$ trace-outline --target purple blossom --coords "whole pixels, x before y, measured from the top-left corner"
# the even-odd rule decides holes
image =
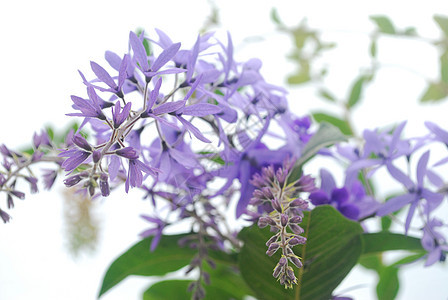
[[[128,192],[130,186],[133,187],[139,187],[142,185],[143,181],[143,176],[142,172],[155,176],[158,171],[158,170],[145,164],[139,160],[137,159],[129,159],[128,175],[125,184],[125,191]]]
[[[119,101],[117,101],[115,105],[112,109],[113,119],[113,124],[115,129],[119,128],[124,121],[128,118],[131,108],[132,102],[127,103],[122,109]]]
[[[150,251],[154,251],[159,243],[162,236],[163,231],[166,225],[166,222],[162,221],[160,218],[147,216],[148,215],[141,215],[142,218],[149,222],[153,224],[154,227],[146,230],[141,233],[140,234],[141,237],[145,238],[150,236],[154,236],[154,237],[151,242],[150,249]]]
[[[394,197],[390,199],[379,207],[377,214],[379,216],[383,216],[399,210],[408,204],[410,205],[405,224],[405,232],[407,233],[412,219],[416,209],[422,199],[426,200],[424,204],[425,212],[427,215],[440,205],[444,197],[444,195],[433,192],[424,186],[424,180],[427,175],[427,166],[429,158],[429,151],[426,151],[420,158],[417,165],[417,182],[413,182],[410,178],[392,164],[388,164],[388,169],[391,176],[404,185],[407,190],[407,193]]]
[[[311,193],[309,197],[310,201],[315,205],[323,205],[325,204],[334,206],[337,209],[346,217],[353,220],[358,220],[373,214],[378,207],[378,203],[371,197],[366,195],[362,184],[356,180],[349,183],[345,186],[338,188],[331,173],[324,169],[321,169],[320,173],[321,181],[321,185],[320,189]]]
[[[438,227],[446,226],[439,219],[433,218],[424,226],[423,231],[423,236],[421,242],[424,249],[429,252],[426,259],[425,266],[429,266],[439,261],[445,261],[446,255],[448,251],[448,246],[446,238],[442,234],[435,229]]]

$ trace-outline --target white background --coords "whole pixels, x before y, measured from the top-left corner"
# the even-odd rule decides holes
[[[129,31],[144,27],[149,33],[155,28],[163,29],[174,41],[180,41],[187,47],[192,44],[210,11],[210,7],[207,1],[27,1],[1,1],[0,9],[0,142],[12,147],[19,147],[27,144],[34,132],[49,124],[61,128],[70,121],[64,114],[71,111],[70,94],[84,95],[84,88],[77,72],[78,69],[88,73],[90,59],[104,65],[104,50],[111,50],[120,54],[126,51]],[[130,196],[120,194],[101,201],[96,207],[101,229],[97,252],[75,259],[67,252],[62,215],[62,188],[59,184],[53,191],[28,196],[11,211],[13,218],[10,224],[0,226],[0,299],[10,300],[23,299],[95,299],[105,270],[112,260],[138,240],[138,234],[146,227],[137,215],[150,209],[150,205],[131,192]],[[264,63],[262,73],[269,82],[284,86],[286,77],[295,69],[285,58],[291,47],[290,38],[277,34],[269,17],[271,8],[275,5],[281,18],[289,25],[296,25],[305,17],[310,27],[323,30],[322,38],[338,43],[337,51],[329,52],[330,74],[328,83],[341,98],[347,95],[347,88],[358,73],[360,66],[368,64],[368,34],[375,28],[367,16],[375,14],[388,15],[398,27],[415,26],[420,34],[429,37],[437,37],[440,33],[431,17],[436,13],[448,15],[448,1],[236,1],[232,0],[219,3],[219,15],[222,27],[232,34],[238,61],[258,56]],[[416,102],[426,86],[425,78],[438,78],[437,53],[425,43],[383,38],[380,45],[380,57],[388,66],[381,70],[379,78],[369,89],[364,104],[355,111],[354,122],[359,129],[386,125],[408,119],[407,133],[423,133],[423,121],[430,119],[447,128],[446,114],[448,103],[422,107]],[[420,265],[407,268],[401,272],[402,286],[398,299],[448,299],[448,269],[445,264],[426,269]],[[373,299],[375,277],[357,267],[338,290],[354,288],[345,294],[359,299]],[[148,282],[145,278],[131,277],[105,295],[102,299],[138,299]],[[322,105],[311,88],[291,88],[290,104],[300,116]]]

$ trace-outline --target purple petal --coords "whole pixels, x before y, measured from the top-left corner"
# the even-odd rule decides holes
[[[402,132],[406,124],[406,121],[401,122],[394,131],[391,142],[389,148],[389,155],[390,157],[393,153],[392,152],[396,150],[396,146],[401,136],[401,132]]]
[[[321,169],[320,171],[321,183],[320,189],[324,191],[327,195],[330,195],[333,190],[336,186],[334,179],[330,172],[325,169]]]
[[[150,92],[148,104],[148,110],[152,108],[155,102],[156,102],[159,95],[160,88],[162,83],[162,77],[160,77],[157,81],[155,85],[153,90]]]
[[[391,162],[387,162],[386,165],[389,172],[391,176],[404,185],[408,190],[414,187],[415,185],[411,179],[400,170],[394,166]]]
[[[216,105],[205,103],[198,103],[200,104],[195,104],[187,106],[183,109],[182,114],[193,116],[203,117],[209,115],[220,113],[222,111],[220,107]]]
[[[349,197],[349,195],[348,190],[345,187],[341,188],[334,188],[331,194],[331,201],[338,202],[336,203],[341,204],[348,201]]]
[[[153,109],[153,113],[156,115],[160,115],[162,114],[174,112],[180,109],[185,106],[185,101],[181,100],[180,101],[170,102],[165,103]]]
[[[131,31],[129,35],[129,40],[132,48],[134,52],[134,56],[137,61],[144,72],[149,70],[148,59],[146,52],[146,51],[141,40],[135,33]]]
[[[429,150],[423,154],[419,160],[417,167],[417,182],[419,187],[422,187],[423,185],[423,181],[426,174],[428,161],[429,159]]]
[[[320,190],[315,192],[314,192],[309,195],[309,198],[312,203],[312,204],[317,206],[320,205],[329,204],[330,202],[330,200],[328,196],[324,191]]]
[[[119,68],[118,83],[118,89],[122,90],[121,89],[122,85],[123,87],[124,82],[127,77],[127,69],[129,61],[129,57],[128,55],[124,55],[123,60],[122,60]]]
[[[211,141],[204,136],[197,127],[196,127],[192,124],[186,120],[180,117],[178,117],[178,119],[186,128],[189,132],[193,133],[194,136],[200,140],[207,143],[211,143]]]
[[[175,56],[179,49],[181,45],[180,43],[175,43],[170,46],[162,52],[154,62],[152,65],[151,70],[154,72],[156,72]]]
[[[380,207],[377,211],[377,215],[380,216],[384,216],[394,212],[397,211],[403,207],[416,199],[416,196],[412,194],[404,194],[390,199],[386,202],[380,206]]]
[[[93,71],[98,78],[100,80],[110,87],[110,88],[115,89],[117,88],[117,86],[115,82],[106,70],[95,62],[91,61],[90,63],[92,71]]]

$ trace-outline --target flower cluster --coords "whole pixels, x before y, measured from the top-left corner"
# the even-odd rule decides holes
[[[299,225],[302,221],[303,215],[303,211],[308,209],[308,203],[305,199],[297,198],[302,192],[311,192],[315,189],[314,180],[309,176],[303,176],[294,181],[290,176],[294,166],[294,160],[286,160],[282,166],[275,170],[273,165],[268,166],[263,168],[261,172],[254,175],[251,182],[256,188],[250,203],[257,208],[257,213],[248,213],[255,217],[259,215],[258,222],[258,226],[262,228],[269,226],[275,234],[265,243],[268,248],[266,254],[271,256],[282,248],[282,253],[278,262],[273,271],[273,276],[279,279],[279,282],[287,288],[292,288],[294,284],[298,283],[293,268],[287,263],[290,262],[299,269],[303,266],[299,256],[295,254],[292,248],[297,245],[306,244],[306,238],[302,236],[304,229]]]
[[[417,212],[423,225],[420,229],[422,233],[422,246],[429,252],[427,256],[427,265],[444,260],[447,247],[446,240],[441,233],[437,233],[434,227],[447,226],[434,216],[437,209],[441,206],[446,195],[445,183],[442,177],[434,169],[448,162],[448,158],[444,158],[430,166],[429,161],[431,149],[425,150],[424,148],[437,143],[448,144],[448,132],[431,122],[424,123],[430,132],[422,137],[404,138],[402,133],[407,122],[402,122],[392,130],[366,130],[362,133],[364,142],[361,146],[350,144],[338,145],[334,156],[348,163],[345,173],[345,180],[343,188],[335,188],[335,181],[327,170],[321,170],[321,189],[310,195],[311,202],[316,205],[327,204],[332,204],[348,218],[358,220],[374,216],[382,217],[394,214],[409,206],[404,223],[404,230],[406,235]],[[392,179],[403,186],[404,192],[394,196],[386,201],[379,201],[375,199],[370,180],[380,168],[384,168]],[[359,177],[364,181],[364,185],[360,184]],[[415,155],[419,160],[413,162]]]

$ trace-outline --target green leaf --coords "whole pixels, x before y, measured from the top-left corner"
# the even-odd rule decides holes
[[[426,91],[421,98],[420,101],[423,102],[435,101],[440,100],[448,96],[448,89],[447,85],[442,83],[443,82],[432,82],[434,83],[430,83]]]
[[[203,284],[206,294],[205,299],[219,300],[236,299],[242,299],[248,295],[253,295],[253,292],[249,289],[239,273],[228,266],[218,265],[216,269],[207,268],[207,271],[210,275],[210,285]],[[166,280],[154,284],[146,290],[143,296],[143,300],[155,300],[178,299],[191,299],[191,292],[187,292],[188,285],[193,281],[187,280]]]
[[[439,26],[442,31],[444,32],[445,36],[448,36],[448,17],[439,15],[435,15],[434,18],[434,19]]]
[[[300,159],[295,163],[298,165],[303,165],[307,161],[322,148],[330,146],[336,143],[346,141],[347,139],[341,132],[337,127],[325,122],[321,122],[318,130],[310,139],[307,143],[302,151]]]
[[[275,7],[271,9],[271,15],[270,13],[271,19],[274,23],[278,25],[283,26],[283,25],[279,17],[277,9]]]
[[[419,251],[423,249],[421,245],[420,239],[413,237],[400,234],[393,233],[387,232],[380,232],[376,233],[366,233],[362,234],[363,243],[364,245],[363,250],[363,254],[382,252],[392,250],[409,250],[413,251],[415,250]]]
[[[346,121],[334,116],[330,115],[326,113],[318,112],[314,112],[316,113],[312,113],[312,115],[315,121],[319,123],[324,122],[330,123],[331,124],[337,127],[342,133],[342,134],[350,136],[354,134],[353,133],[349,125]]]
[[[322,98],[330,101],[331,102],[336,102],[336,98],[327,90],[323,88],[321,89],[319,89],[318,93],[321,98],[322,96]]]
[[[289,85],[290,84],[295,85],[304,83],[310,81],[311,77],[310,78],[309,70],[305,70],[301,69],[301,70],[296,73],[296,74],[289,76],[287,80]]]
[[[400,259],[391,265],[392,266],[398,267],[402,265],[409,264],[421,258],[428,253],[426,251],[422,251],[415,254],[410,255]]]
[[[167,281],[162,281],[154,284],[148,289],[144,292],[143,296],[143,300],[156,300],[177,299],[187,299],[191,298],[191,293],[188,292],[187,289],[189,285],[192,281],[188,280],[165,280]]]
[[[197,153],[203,155],[205,155],[213,154],[212,156],[204,157],[207,159],[216,163],[220,165],[225,165],[226,163],[220,156],[219,154],[211,151],[201,151]]]
[[[394,300],[398,292],[399,288],[398,268],[393,266],[388,267],[384,268],[378,273],[380,278],[376,288],[378,300]]]
[[[348,108],[351,108],[357,104],[361,98],[361,96],[362,90],[366,81],[366,76],[360,76],[354,83],[351,89],[351,90],[347,103]]]
[[[379,15],[375,16],[370,16],[370,19],[375,22],[378,27],[379,31],[383,33],[390,34],[395,34],[396,32],[394,26],[389,18],[385,16]]]
[[[443,83],[448,84],[448,51],[446,51],[441,55],[440,59],[440,63],[441,79]]]
[[[175,271],[189,264],[193,256],[196,252],[195,250],[187,247],[183,248],[178,245],[179,239],[187,235],[179,235],[163,236],[155,250],[150,253],[150,246],[152,238],[147,238],[139,242],[133,246],[113,262],[108,269],[104,277],[101,289],[100,288],[99,297],[119,283],[128,276],[132,275],[151,276],[158,276],[163,275],[169,272]]]
[[[377,56],[377,43],[376,39],[372,39],[370,46],[370,49],[369,49],[371,57],[374,58]]]
[[[374,270],[378,272],[383,268],[382,258],[381,254],[377,253],[374,254],[362,255],[359,260],[359,264],[368,269]]]
[[[273,235],[268,228],[261,229],[256,226],[245,228],[241,231],[240,236],[244,243],[239,256],[239,263],[241,274],[248,284],[261,299],[299,299],[303,300],[312,299],[329,299],[333,290],[335,289],[357,262],[362,250],[362,243],[361,238],[362,228],[358,223],[345,218],[333,207],[324,205],[316,208],[310,212],[304,212],[304,218],[301,225],[305,230],[307,241],[306,245],[294,247],[294,252],[303,259],[304,267],[295,272],[300,283],[292,290],[285,290],[272,275],[273,270],[279,259],[281,249],[271,257],[266,255],[266,241]]]

